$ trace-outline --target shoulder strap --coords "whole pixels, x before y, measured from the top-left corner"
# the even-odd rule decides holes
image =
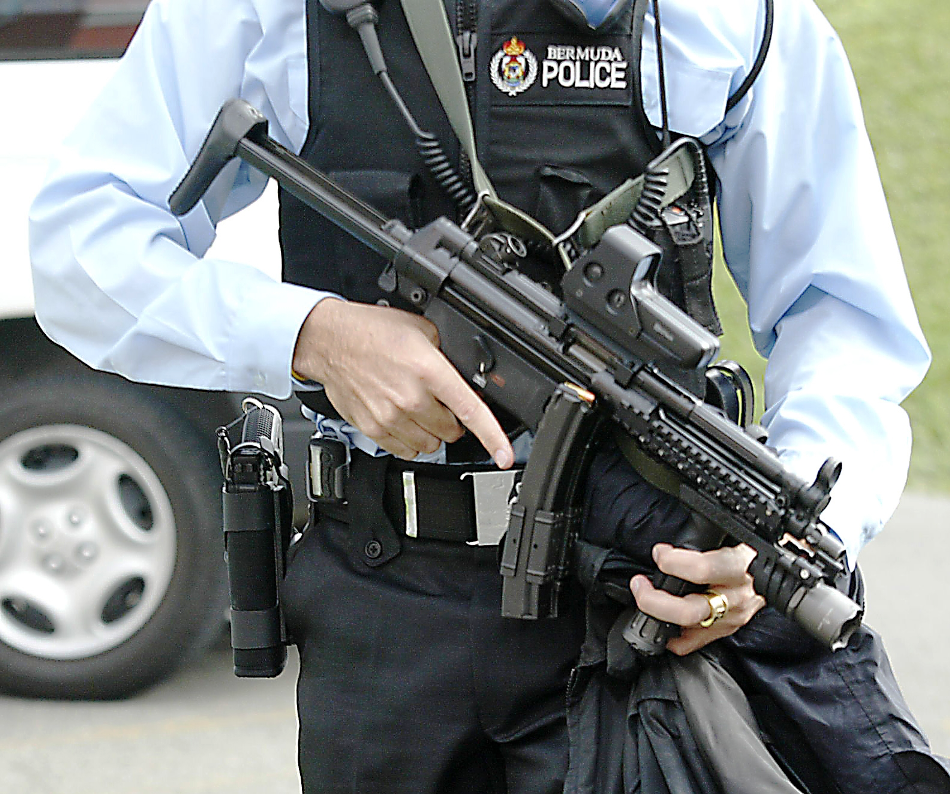
[[[734,108],[749,91],[762,69],[770,47],[774,22],[774,0],[765,0],[765,21],[763,35],[759,50],[755,61],[749,73],[739,87],[726,103],[726,113]]]
[[[725,108],[726,113],[733,109],[748,93],[763,68],[770,47],[774,24],[774,0],[765,0],[765,18],[763,34],[755,61],[745,79],[727,101]],[[638,69],[633,69],[634,109],[637,120],[645,131],[649,133],[648,140],[652,140],[654,129],[647,116],[643,103],[642,80]],[[633,34],[636,41],[642,41],[644,18],[651,0],[635,0]],[[655,151],[660,152],[662,147],[658,140]]]
[[[495,191],[477,158],[472,124],[460,69],[446,12],[442,0],[402,0],[403,10],[415,43],[429,76],[447,116],[471,163],[476,191],[495,197]]]

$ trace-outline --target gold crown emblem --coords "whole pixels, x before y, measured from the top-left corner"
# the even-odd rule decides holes
[[[503,44],[503,49],[506,54],[510,56],[515,56],[522,55],[526,49],[525,45],[522,41],[518,40],[516,36],[512,36],[512,38]]]

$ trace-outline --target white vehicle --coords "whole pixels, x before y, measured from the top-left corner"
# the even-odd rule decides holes
[[[34,320],[27,238],[27,211],[44,175],[49,154],[108,77],[139,22],[149,0],[0,0],[0,78],[7,112],[0,138],[0,216],[4,219],[0,250],[4,284],[0,294],[0,690],[31,697],[120,698],[156,681],[218,637],[224,625],[227,600],[220,508],[221,473],[215,450],[214,429],[238,416],[240,396],[144,386],[88,369],[45,337]],[[279,269],[273,192],[241,216],[240,229],[255,231],[240,238],[237,225],[223,224],[215,248],[223,256]],[[285,432],[305,438],[308,431],[295,407],[287,405]],[[302,445],[287,439],[292,468],[302,471]]]

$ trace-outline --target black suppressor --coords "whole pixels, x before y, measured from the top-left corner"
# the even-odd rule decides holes
[[[810,587],[803,587],[793,574],[779,565],[777,559],[763,556],[752,561],[749,570],[753,577],[754,588],[772,606],[801,625],[806,626],[814,637],[833,650],[838,650],[844,647],[855,630],[860,626],[864,611],[843,593],[824,582],[816,582]]]
[[[235,676],[243,677],[277,677],[285,667],[287,638],[279,599],[279,586],[283,577],[285,554],[290,541],[293,505],[291,488],[283,461],[282,424],[279,411],[248,397],[243,403],[244,415],[230,425],[218,429],[218,440],[224,477],[223,506],[225,548],[229,583],[231,640]],[[232,446],[228,433],[239,424],[240,442]]]

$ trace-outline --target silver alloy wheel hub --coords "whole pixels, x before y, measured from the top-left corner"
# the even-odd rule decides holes
[[[132,448],[107,433],[78,425],[49,425],[19,432],[0,442],[0,641],[24,653],[56,661],[91,657],[115,647],[134,635],[158,609],[173,574],[176,556],[176,529],[170,500],[154,471]]]

